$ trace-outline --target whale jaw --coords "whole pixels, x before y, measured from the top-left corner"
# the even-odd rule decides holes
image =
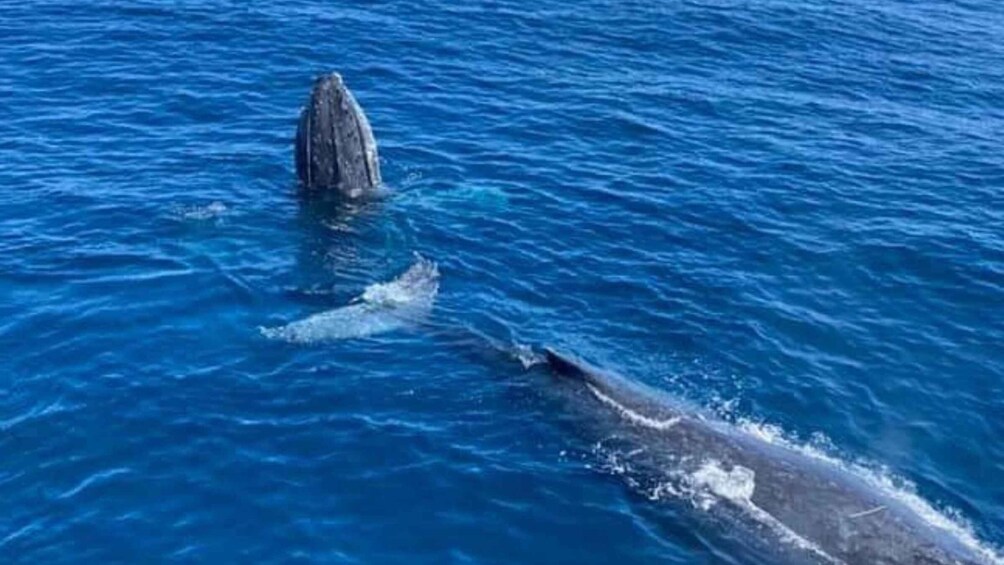
[[[297,129],[295,147],[295,164],[301,186],[308,191],[335,191],[351,199],[373,193],[381,183],[376,142],[366,116],[338,73],[319,76],[315,81],[308,101],[301,112]]]

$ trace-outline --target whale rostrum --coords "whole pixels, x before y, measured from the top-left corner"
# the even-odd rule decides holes
[[[301,186],[308,191],[335,191],[350,198],[357,198],[374,192],[381,183],[377,147],[370,124],[359,104],[338,72],[319,76],[315,81],[309,98],[300,115],[295,142],[295,165]]]

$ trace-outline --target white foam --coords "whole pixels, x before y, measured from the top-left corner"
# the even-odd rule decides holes
[[[677,498],[684,498],[684,492],[671,482],[667,482],[663,482],[656,485],[649,494],[649,499],[655,501],[663,499],[668,495]]]
[[[405,272],[394,280],[387,283],[375,283],[368,286],[358,300],[380,307],[399,307],[421,302],[427,302],[433,300],[438,290],[438,282],[439,274],[437,264],[417,255],[416,263]]]
[[[461,186],[455,188],[431,191],[427,190],[414,190],[409,192],[406,197],[408,204],[438,211],[448,209],[455,209],[459,204],[463,204],[466,208],[474,207],[484,210],[497,210],[505,208],[509,203],[509,195],[504,188],[489,186]],[[420,173],[416,175],[414,173],[409,175],[406,181],[412,183],[422,177]]]
[[[350,305],[310,316],[283,326],[259,329],[266,338],[306,344],[345,339],[366,337],[399,329],[415,322],[430,311],[438,293],[439,277],[438,266],[433,262],[417,256],[417,262],[405,272],[391,282],[373,284],[367,287],[362,295],[353,300]]]
[[[523,344],[515,343],[512,347],[512,353],[521,364],[524,369],[528,369],[536,365],[545,363],[546,361],[542,355],[534,351],[531,346]]]
[[[765,443],[779,445],[834,466],[863,480],[872,488],[903,504],[928,524],[949,535],[988,563],[995,565],[1004,565],[1004,559],[997,549],[984,544],[977,538],[970,525],[964,521],[956,511],[950,510],[940,511],[917,494],[915,485],[884,470],[877,470],[862,464],[840,460],[825,453],[816,447],[788,439],[779,427],[740,419],[736,426],[743,432]]]
[[[726,470],[719,461],[708,460],[701,467],[690,475],[689,479],[692,485],[705,489],[715,496],[728,500],[742,509],[759,522],[769,527],[780,536],[782,540],[799,548],[813,553],[829,562],[839,564],[843,562],[828,554],[815,544],[801,536],[775,517],[751,501],[755,490],[755,472],[751,469],[735,464],[731,470]],[[711,503],[706,503],[707,510]]]
[[[718,460],[705,460],[695,471],[688,473],[681,471],[668,471],[669,480],[663,481],[646,490],[645,494],[653,501],[663,500],[669,497],[687,501],[703,511],[709,511],[722,501],[728,501],[755,521],[767,527],[777,535],[779,540],[800,550],[809,552],[830,563],[844,565],[842,561],[833,557],[809,540],[801,536],[768,512],[756,505],[752,500],[756,487],[754,470],[736,464],[727,470]],[[593,450],[602,453],[604,460],[603,468],[610,473],[623,476],[631,486],[638,483],[627,474],[631,471],[629,460],[638,450],[621,455],[609,452],[602,452],[603,446],[600,442]]]
[[[174,212],[177,217],[186,220],[205,221],[219,218],[228,212],[228,208],[223,202],[215,201],[206,205],[179,206],[175,208]]]
[[[691,476],[695,484],[709,488],[715,495],[737,503],[746,503],[751,501],[755,488],[755,474],[753,470],[736,464],[731,470],[726,471],[719,462],[711,460],[706,462],[695,472]]]
[[[592,385],[587,384],[588,389],[603,403],[611,407],[623,417],[632,423],[658,430],[668,430],[677,424],[681,421],[681,417],[675,417],[662,420],[649,417],[634,411],[627,407],[622,405],[612,398],[606,395]]]
[[[917,494],[914,484],[892,475],[887,471],[874,469],[863,464],[847,462],[828,455],[819,448],[788,439],[779,427],[739,419],[735,426],[738,431],[765,443],[779,445],[834,466],[863,480],[872,488],[907,507],[918,517],[952,538],[975,554],[981,561],[989,565],[1004,565],[1004,561],[998,549],[981,542],[966,522],[954,511],[937,509]],[[659,483],[645,494],[654,501],[668,496],[687,500],[703,510],[709,510],[721,499],[728,500],[745,510],[751,517],[775,531],[783,540],[833,563],[841,563],[807,539],[803,538],[782,522],[751,502],[755,487],[755,478],[752,470],[737,465],[727,472],[718,462],[706,461],[692,474],[666,470],[671,480]],[[668,429],[679,423],[680,417],[663,420],[654,419],[636,412],[620,404],[592,385],[588,389],[602,402],[611,407],[627,420],[634,424],[660,430]],[[616,456],[608,457],[606,470],[622,476],[629,470],[628,462]],[[831,445],[828,439],[816,433],[813,444]],[[857,517],[883,511],[885,507],[879,506],[860,513]],[[624,455],[629,460],[636,453],[630,452]]]

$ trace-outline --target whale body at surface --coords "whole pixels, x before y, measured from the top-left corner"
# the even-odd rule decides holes
[[[338,73],[332,73],[316,78],[307,103],[301,111],[295,141],[295,165],[301,186],[308,191],[335,191],[348,198],[357,198],[375,192],[381,182],[376,142],[369,122],[359,104]]]
[[[934,523],[911,504],[837,462],[812,455],[783,444],[769,442],[745,430],[686,407],[639,384],[595,368],[571,356],[546,348],[543,361],[557,377],[566,402],[583,416],[575,418],[599,443],[631,485],[647,485],[646,493],[652,498],[684,500],[716,520],[749,532],[766,542],[762,535],[766,530],[779,544],[769,544],[795,562],[890,565],[948,565],[1001,564],[1000,558],[968,534]]]

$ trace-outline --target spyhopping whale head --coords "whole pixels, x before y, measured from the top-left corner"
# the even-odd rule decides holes
[[[362,109],[338,72],[319,76],[315,81],[309,98],[300,115],[295,142],[295,165],[301,186],[308,192],[335,191],[348,198],[358,198],[375,192],[381,181],[376,143],[369,123]]]

